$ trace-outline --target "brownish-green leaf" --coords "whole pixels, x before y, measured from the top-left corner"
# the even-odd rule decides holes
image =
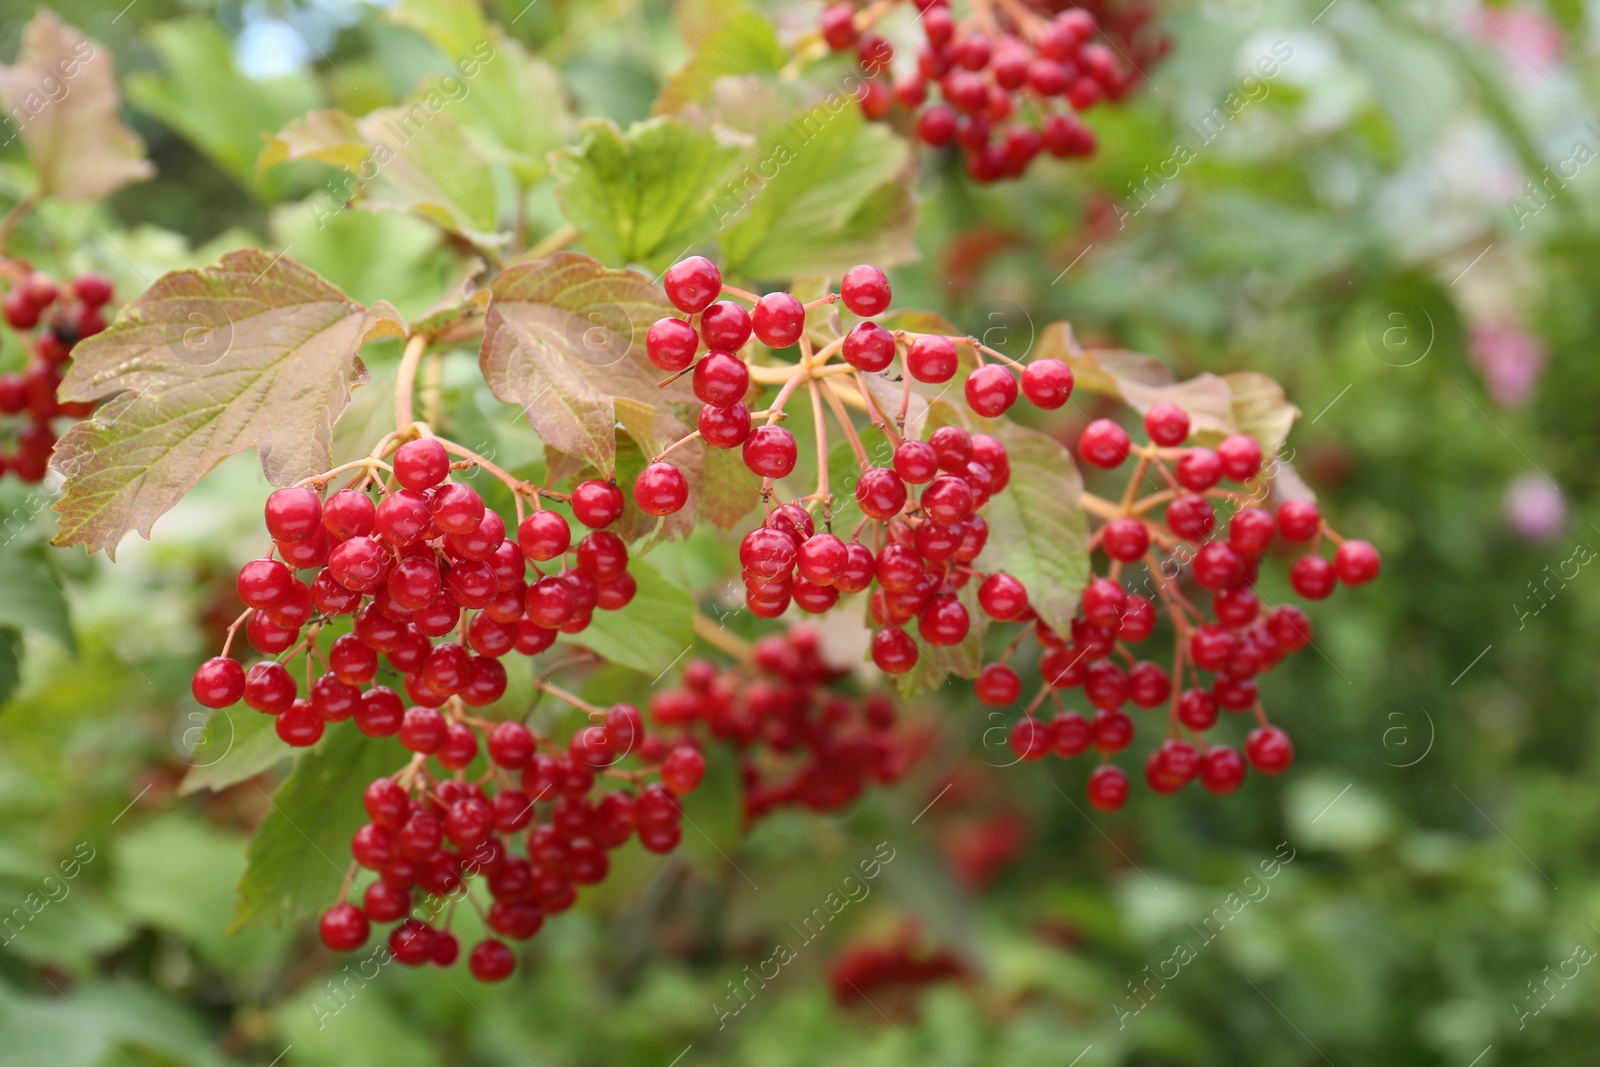
[[[126,183],[148,179],[155,169],[144,157],[144,145],[138,136],[121,122],[114,64],[108,47],[84,37],[49,9],[40,10],[23,30],[21,52],[15,65],[0,65],[0,98],[15,128],[18,115],[27,117],[16,130],[40,179],[40,194],[76,201],[102,198]]]
[[[992,497],[988,508],[989,540],[977,566],[984,572],[1004,571],[1024,583],[1034,610],[1053,629],[1066,634],[1089,574],[1088,519],[1078,501],[1083,488],[1081,476],[1065,447],[1048,435],[1004,421],[993,430],[1007,449],[1012,473],[1008,488]]]
[[[632,271],[608,269],[582,254],[563,252],[543,260],[512,267],[493,280],[480,358],[482,372],[493,393],[501,400],[518,406],[549,447],[579,458],[608,478],[615,474],[615,431],[619,421],[618,397],[629,400],[620,413],[639,433],[647,411],[657,440],[673,440],[675,425],[669,403],[693,396],[682,383],[664,390],[657,387],[655,371],[642,354],[644,334],[656,319],[673,312],[660,288]]]
[[[59,394],[64,401],[90,401],[112,396],[92,417],[74,425],[59,442],[53,463],[66,476],[56,543],[111,551],[130,529],[148,537],[153,523],[221,460],[253,445],[259,449],[263,471],[273,485],[286,485],[329,468],[333,424],[349,403],[351,388],[367,379],[357,351],[370,336],[404,334],[400,317],[382,303],[369,311],[307,269],[282,256],[245,249],[225,255],[215,266],[171,272],[123,309],[109,329],[79,344]]]

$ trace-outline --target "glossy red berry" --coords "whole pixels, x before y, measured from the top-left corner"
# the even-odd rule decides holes
[[[448,476],[450,463],[448,454],[438,440],[430,438],[422,438],[402,444],[393,457],[393,465],[396,479],[403,488],[419,492],[437,486]]]
[[[983,667],[974,683],[974,690],[980,702],[990,707],[1006,707],[1012,705],[1021,695],[1021,681],[1015,670],[1005,664],[993,663]]]
[[[887,520],[899,514],[907,501],[907,492],[904,484],[896,472],[888,468],[873,467],[862,473],[856,487],[855,496],[864,513],[872,519]]]
[[[898,675],[910,670],[917,662],[919,654],[914,642],[902,631],[893,627],[886,627],[875,632],[871,642],[871,655],[876,666],[887,674]]]
[[[1217,453],[1208,448],[1194,447],[1184,451],[1175,465],[1175,475],[1180,485],[1193,492],[1202,492],[1215,486],[1222,478],[1222,465]]]
[[[681,319],[668,317],[657,320],[646,333],[646,354],[653,364],[662,370],[675,373],[684,370],[692,364],[699,345],[699,335],[691,324]]]
[[[196,670],[192,682],[192,692],[195,698],[202,706],[215,709],[235,704],[243,697],[245,689],[245,672],[241,665],[233,659],[219,656],[206,661]]]
[[[727,407],[742,401],[749,387],[749,372],[744,362],[727,352],[711,351],[696,364],[692,377],[694,394],[703,402],[714,406]]]
[[[1018,393],[1017,379],[1005,368],[996,364],[987,364],[974,370],[965,383],[965,394],[968,405],[978,414],[990,418],[999,417],[1015,403]]]
[[[948,337],[931,335],[919,337],[912,341],[906,356],[906,368],[913,378],[924,383],[937,384],[949,381],[955,374],[958,364],[958,356],[955,344]]]
[[[1277,727],[1265,726],[1251,731],[1246,741],[1246,754],[1251,765],[1263,774],[1275,775],[1287,770],[1293,761],[1294,753],[1293,746],[1287,734]]]
[[[1381,565],[1379,553],[1373,545],[1363,540],[1348,540],[1339,545],[1332,563],[1339,579],[1344,584],[1353,586],[1365,584],[1378,576]]]
[[[1289,574],[1291,586],[1297,594],[1308,599],[1323,599],[1330,595],[1335,587],[1337,575],[1333,564],[1319,555],[1308,555],[1298,558],[1291,566]]]
[[[842,342],[841,355],[845,362],[858,369],[870,373],[880,372],[889,367],[895,355],[896,345],[893,335],[877,322],[861,322],[851,329]]]
[[[1083,432],[1079,441],[1079,456],[1086,462],[1094,466],[1109,469],[1120,465],[1127,457],[1131,448],[1131,442],[1126,432],[1114,422],[1108,419],[1099,419],[1090,423]]]
[[[575,516],[580,523],[592,529],[598,529],[609,525],[621,516],[624,505],[622,493],[616,486],[597,479],[589,479],[578,484],[573,490],[570,502]]]
[[[742,446],[742,455],[746,467],[754,473],[764,478],[783,478],[793,471],[797,461],[797,444],[791,432],[783,427],[775,425],[763,425],[752,430]]]
[[[1223,476],[1235,482],[1243,482],[1254,476],[1261,468],[1263,456],[1259,443],[1252,437],[1240,433],[1226,438],[1216,447]]]
[[[1193,731],[1203,731],[1211,728],[1216,723],[1218,716],[1218,705],[1212,694],[1200,688],[1188,688],[1180,694],[1177,709],[1178,720]]]
[[[1229,524],[1229,544],[1243,556],[1252,558],[1263,555],[1275,537],[1276,525],[1271,514],[1263,509],[1254,507],[1246,507],[1235,513]]]
[[[1051,739],[1049,729],[1034,716],[1029,713],[1017,720],[1011,727],[1008,737],[1009,747],[1020,761],[1040,761],[1051,752]]]
[[[852,313],[864,317],[877,315],[887,310],[891,300],[891,289],[887,278],[881,270],[871,265],[859,265],[846,271],[841,282],[840,293],[842,301]]]
[[[570,526],[560,514],[546,510],[539,510],[524,518],[517,531],[517,543],[525,555],[536,561],[547,561],[561,557],[570,548],[571,538]]]
[[[1101,545],[1111,558],[1125,562],[1131,562],[1142,558],[1149,549],[1150,541],[1149,532],[1142,520],[1129,516],[1125,516],[1108,521],[1101,531]]]
[[[500,941],[492,939],[485,939],[474,946],[469,955],[469,968],[474,978],[480,981],[489,983],[502,981],[509,977],[515,967],[515,957],[510,947]]]
[[[1163,447],[1174,447],[1180,445],[1188,438],[1190,430],[1190,420],[1186,411],[1178,405],[1166,402],[1154,404],[1146,413],[1143,420],[1146,432],[1154,444]]]
[[[680,745],[671,751],[662,765],[661,778],[663,787],[673,794],[683,795],[694,791],[703,779],[706,769],[706,762],[703,755],[695,748],[687,745]]]
[[[970,627],[970,619],[966,609],[954,596],[942,596],[934,598],[919,617],[918,632],[924,641],[935,647],[949,647],[960,643],[966,637]]]
[[[824,39],[833,51],[843,51],[855,46],[858,34],[854,24],[855,7],[852,3],[841,2],[832,4],[825,8],[821,17],[821,28]]]
[[[751,313],[751,322],[754,334],[761,342],[769,347],[779,349],[789,347],[798,341],[804,329],[805,315],[804,307],[796,297],[786,292],[774,292],[762,296]]]
[[[930,444],[907,437],[896,447],[893,458],[894,469],[903,481],[913,485],[922,485],[932,480],[939,471],[938,455]]]
[[[292,487],[274,491],[268,498],[265,507],[265,526],[275,541],[282,543],[299,543],[321,531],[323,518],[321,501],[314,491],[305,487]]]
[[[751,433],[752,423],[750,411],[743,402],[737,402],[724,407],[707,404],[701,407],[697,421],[702,438],[713,447],[724,449],[736,447],[742,444]]]
[[[1087,794],[1090,805],[1102,812],[1113,812],[1121,809],[1126,802],[1128,791],[1128,781],[1125,773],[1113,764],[1104,764],[1095,768],[1088,779]]]
[[[649,515],[664,516],[677,512],[686,504],[688,496],[688,486],[683,474],[676,466],[667,462],[655,462],[646,466],[634,483],[633,493],[636,504]]]
[[[342,952],[352,951],[365,943],[370,933],[370,926],[366,915],[356,906],[347,903],[334,906],[324,913],[319,923],[319,931],[322,941],[330,950]]]
[[[1049,410],[1058,409],[1066,404],[1070,398],[1074,385],[1074,376],[1067,364],[1059,360],[1046,358],[1032,361],[1023,369],[1021,386],[1023,393],[1034,406]]]
[[[719,300],[709,305],[701,314],[700,333],[708,349],[736,352],[748,342],[752,331],[752,320],[750,314],[741,306],[730,301]]]
[[[703,257],[691,256],[669,267],[663,276],[663,284],[670,301],[683,312],[691,314],[702,311],[710,305],[721,292],[722,284],[720,272],[715,265]]]
[[[1297,499],[1286,501],[1279,505],[1276,516],[1279,534],[1286,540],[1293,542],[1302,542],[1311,540],[1321,530],[1321,516],[1316,504],[1310,500]]]
[[[1008,574],[996,573],[986,578],[980,586],[978,596],[980,606],[985,613],[998,621],[1010,621],[1016,619],[1027,610],[1028,602],[1026,590],[1021,582]]]
[[[1246,770],[1245,761],[1238,751],[1228,746],[1211,746],[1200,759],[1200,775],[1202,784],[1207,791],[1216,795],[1225,795],[1237,790],[1244,780]]]

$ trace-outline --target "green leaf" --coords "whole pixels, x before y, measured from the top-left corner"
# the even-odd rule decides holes
[[[17,131],[40,180],[40,194],[76,201],[100,199],[129,182],[148,180],[156,170],[145,158],[144,142],[120,120],[114,61],[106,45],[87,39],[48,9],[40,10],[23,29],[21,52],[15,65],[0,65],[0,99],[8,113],[31,116]],[[58,92],[45,95],[52,84]]]
[[[77,646],[70,622],[69,609],[60,575],[45,549],[41,545],[20,542],[14,538],[0,546],[0,605],[0,626],[43,634],[54,639],[69,651],[75,653]]]
[[[487,26],[477,0],[403,0],[384,14],[388,20],[414,30],[431,41],[450,57],[462,57],[486,38]]]
[[[247,77],[234,66],[231,39],[211,17],[157,23],[145,32],[160,58],[164,73],[146,70],[134,72],[126,78],[128,100],[175,131],[246,189],[255,185],[255,166],[264,136],[278,130],[291,119],[319,106],[320,90],[314,78],[306,73],[260,80]]]
[[[0,627],[0,707],[4,706],[15,693],[20,683],[20,676],[23,647],[21,634],[17,629],[9,627]]]
[[[708,35],[691,29],[690,41],[699,48],[688,63],[667,81],[657,99],[654,109],[657,114],[678,112],[687,104],[706,100],[716,79],[726,76],[746,77],[779,71],[787,61],[788,54],[782,45],[770,20],[757,12],[745,10],[734,13]]]
[[[611,120],[586,120],[578,145],[555,154],[557,193],[568,220],[583,232],[585,246],[603,262],[619,265],[637,263],[659,270],[711,236],[718,222],[711,209],[714,191],[742,153],[729,131],[693,125],[675,118],[659,117],[630,126],[625,133]]]
[[[202,725],[198,725],[183,737],[187,751],[185,759],[190,766],[177,791],[181,797],[203,790],[219,791],[257,776],[294,755],[277,735],[274,717],[239,706],[214,710]]]
[[[575,456],[607,477],[614,475],[618,396],[637,402],[627,413],[637,426],[641,407],[649,411],[662,439],[673,439],[668,401],[693,397],[681,383],[668,392],[658,388],[643,350],[644,333],[657,318],[673,313],[661,290],[634,272],[607,269],[587,256],[564,252],[540,261],[511,267],[492,281],[479,364],[492,393],[503,402],[517,405],[548,447]]]
[[[902,182],[909,157],[909,145],[884,124],[866,121],[854,97],[836,94],[762,133],[753,164],[724,186],[715,203],[718,217],[726,220],[718,238],[724,271],[746,277],[789,277],[796,274],[839,274],[860,261],[891,264],[914,258],[909,222],[879,208],[873,196],[880,190]]]
[[[1294,422],[1302,414],[1297,407],[1287,401],[1282,386],[1270,378],[1257,372],[1241,371],[1222,376],[1231,390],[1230,412],[1233,425],[1240,431],[1256,439],[1267,456],[1275,454],[1285,442]]]
[[[1078,502],[1083,487],[1080,474],[1064,446],[1046,434],[1003,421],[993,429],[1009,453],[1012,474],[1006,489],[990,499],[988,514],[990,535],[977,567],[983,572],[1004,571],[1021,581],[1029,594],[1030,604],[1047,625],[1058,632],[1067,633],[1089,575],[1088,518]]]
[[[403,334],[403,323],[385,304],[368,311],[309,270],[280,255],[244,250],[229,253],[214,267],[169,273],[121,310],[111,327],[79,344],[60,391],[62,400],[89,401],[117,394],[90,418],[74,424],[58,443],[53,463],[66,476],[56,543],[111,551],[130,529],[148,537],[152,524],[221,460],[252,445],[258,446],[263,470],[271,484],[282,486],[328,469],[333,424],[349,402],[351,388],[367,379],[357,349],[374,334]]]
[[[332,904],[349,866],[349,839],[366,818],[362,797],[367,784],[405,764],[409,754],[395,740],[370,738],[355,729],[333,729],[320,745],[300,755],[294,770],[272,798],[272,809],[250,843],[246,869],[240,883],[233,931],[255,925],[275,925],[305,917]]]
[[[472,49],[472,58],[458,52],[457,69],[466,94],[457,105],[463,126],[490,161],[502,160],[512,165],[525,188],[549,173],[548,154],[568,142],[574,125],[567,99],[567,90],[557,70],[542,59],[529,55],[522,43],[491,26],[486,41]],[[423,83],[423,89],[450,89],[450,82],[438,77]],[[476,62],[476,76],[468,73]],[[529,101],[538,101],[538,107],[529,107]]]
[[[311,201],[319,219],[335,214],[347,200],[368,211],[399,211],[414,214],[486,248],[504,244],[505,236],[499,232],[498,199],[492,167],[463,132],[455,116],[449,112],[450,98],[432,89],[415,96],[398,106],[378,109],[358,119],[336,110],[316,111],[295,120],[267,139],[257,164],[262,171],[290,162],[313,161],[344,169],[345,175],[331,183],[335,192],[322,193]]]
[[[700,481],[695,500],[699,515],[723,530],[732,529],[759,504],[761,480],[752,474],[733,450],[706,448],[702,452]]]
[[[562,640],[593,650],[612,662],[654,677],[661,675],[693,647],[695,605],[690,593],[672,583],[645,560],[634,559],[629,566],[629,573],[636,579],[637,591],[632,601],[620,611],[595,610],[589,628]]]

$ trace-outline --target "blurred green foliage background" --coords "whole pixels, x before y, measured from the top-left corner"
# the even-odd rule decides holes
[[[175,793],[204,721],[186,691],[192,664],[209,653],[232,567],[252,554],[263,484],[250,459],[229,464],[116,562],[46,548],[51,514],[11,479],[0,484],[0,621],[27,628],[21,678],[0,722],[0,1020],[0,1061],[8,1065],[411,1064],[821,1065],[1590,1065],[1600,1030],[1592,959],[1600,942],[1600,759],[1594,727],[1600,577],[1570,561],[1594,553],[1600,382],[1600,168],[1573,161],[1600,148],[1593,9],[1579,2],[1208,0],[1160,9],[1174,48],[1125,107],[1091,115],[1102,148],[1089,164],[1041,164],[1022,182],[978,188],[936,153],[920,160],[914,257],[893,272],[897,306],[929,307],[1020,356],[1047,322],[1171,360],[1180,374],[1251,368],[1276,376],[1305,413],[1289,444],[1338,526],[1385,552],[1383,580],[1317,607],[1318,647],[1265,679],[1263,697],[1296,738],[1298,766],[1228,797],[1135,795],[1118,816],[1087,815],[1077,765],[986,766],[985,715],[972,700],[935,692],[914,710],[939,736],[909,784],[837,818],[785,815],[764,822],[728,864],[643,859],[539,934],[512,982],[486,990],[456,972],[387,970],[371,982],[349,981],[306,929],[228,931],[248,834],[269,803],[255,786],[180,800]],[[426,222],[345,212],[326,231],[307,224],[313,178],[255,167],[263,136],[318,105],[360,112],[396,102],[449,57],[391,12],[353,0],[135,3],[60,3],[60,14],[115,53],[129,121],[146,141],[158,175],[95,207],[41,206],[42,262],[111,274],[124,300],[161,272],[246,245],[292,253],[355,296],[421,312],[451,280],[457,257]],[[511,0],[486,7],[510,35],[560,68],[579,115],[638,120],[728,6],[720,0]],[[830,992],[828,963],[854,939],[889,940],[906,925],[971,968],[967,979],[840,1004]],[[896,851],[873,890],[744,1006],[729,990],[880,841]],[[951,874],[950,852],[1021,817],[1027,834],[980,890]],[[1250,104],[1171,177],[1174,143],[1232,90]],[[0,152],[0,201],[13,203],[28,187],[16,145]],[[0,3],[0,55],[9,57],[34,4]],[[762,4],[785,34],[813,25],[818,4]],[[1245,81],[1256,59],[1283,41],[1292,55],[1272,80]],[[1221,907],[1233,916],[1211,940],[1198,928]]]

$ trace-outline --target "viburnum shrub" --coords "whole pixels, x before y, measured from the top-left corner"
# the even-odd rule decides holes
[[[16,334],[26,357],[22,370],[0,373],[0,424],[5,425],[9,453],[0,446],[0,473],[11,472],[25,482],[39,482],[44,478],[56,439],[56,420],[81,418],[89,414],[94,405],[79,401],[59,401],[56,393],[76,343],[105,329],[103,309],[112,297],[112,284],[99,274],[85,273],[62,287],[50,275],[31,269],[25,264],[0,257],[0,278],[10,285],[0,302],[6,323]]]
[[[1107,5],[1062,7],[1039,0],[973,0],[962,13],[948,0],[883,0],[867,4],[838,0],[822,9],[819,33],[830,51],[850,54],[867,79],[855,93],[869,118],[888,119],[897,105],[905,110],[918,140],[933,147],[957,146],[965,155],[967,172],[975,181],[988,182],[1021,176],[1041,151],[1062,159],[1093,155],[1097,138],[1078,116],[1101,101],[1120,101],[1144,78],[1143,69],[1166,51],[1167,40],[1143,33],[1152,12],[1148,6],[1108,9]],[[912,10],[910,33],[921,39],[913,57],[899,57],[885,30],[896,10]]]
[[[1289,588],[1309,600],[1377,576],[1376,550],[1334,533],[1278,455],[1296,413],[1273,382],[1250,372],[1178,382],[1146,356],[1083,349],[1058,322],[1023,363],[927,313],[896,310],[888,277],[871,264],[764,295],[727,284],[711,260],[692,255],[651,280],[569,251],[503,269],[458,304],[409,323],[384,303],[365,308],[287,257],[243,250],[204,270],[168,274],[81,347],[60,388],[70,402],[112,398],[62,438],[55,457],[66,477],[57,542],[112,549],[127,531],[149,527],[219,460],[254,444],[275,490],[265,499],[263,552],[238,572],[239,612],[218,654],[195,670],[192,695],[207,708],[249,707],[304,755],[258,837],[241,889],[242,916],[293,917],[319,907],[327,946],[352,951],[389,924],[387,950],[404,964],[453,965],[461,949],[449,925],[463,896],[480,907],[490,935],[467,954],[476,977],[498,981],[515,965],[511,947],[609,872],[607,853],[632,839],[665,853],[682,840],[682,805],[717,758],[737,767],[745,825],[782,805],[837,811],[871,784],[899,781],[916,752],[874,676],[905,694],[970,677],[981,704],[1013,711],[1006,737],[1018,761],[1096,752],[1088,798],[1104,811],[1123,805],[1129,781],[1111,758],[1129,747],[1146,710],[1156,722],[1145,778],[1161,794],[1198,779],[1213,793],[1237,789],[1248,765],[1275,775],[1293,759],[1288,736],[1266,722],[1255,679],[1313,638],[1301,609],[1268,603],[1256,580],[1264,559],[1289,555]],[[450,436],[447,413],[417,418],[417,382],[463,345],[476,345],[484,387],[530,423],[543,455],[510,468]],[[732,532],[743,597],[700,596],[717,622],[640,556],[706,526]],[[405,340],[394,377],[394,428],[335,463],[331,429],[367,373],[357,353],[384,336]],[[1134,415],[1093,420],[1076,435],[1077,459],[1100,480],[1125,471],[1125,487],[1090,492],[1062,441],[1011,419],[1060,420],[1081,388],[1142,415],[1141,444],[1127,432]],[[284,889],[301,826],[290,812],[335,828],[353,856],[342,883],[313,861]],[[649,699],[587,698],[610,664],[655,676]],[[202,772],[210,784],[243,781],[261,769],[259,750]],[[1256,716],[1242,754],[1220,736],[1218,709]],[[1172,632],[1171,668],[1138,657],[1164,615]],[[852,647],[882,674],[856,679],[837,649]],[[771,625],[792,606],[821,627]],[[547,699],[578,714],[534,720]],[[1078,688],[1092,715],[1067,707]],[[688,656],[703,641],[716,658]]]

